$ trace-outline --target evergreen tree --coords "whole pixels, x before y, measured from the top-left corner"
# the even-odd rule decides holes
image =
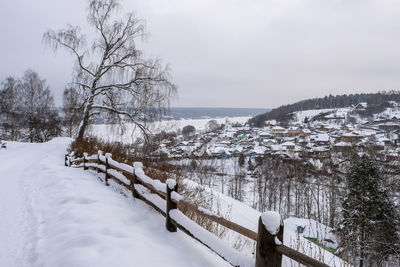
[[[369,156],[363,156],[355,159],[352,163],[346,175],[346,185],[347,193],[344,198],[342,204],[342,219],[339,224],[338,232],[341,238],[341,248],[344,252],[356,257],[360,267],[386,260],[393,255],[399,255],[399,238],[397,230],[398,224],[398,214],[394,205],[390,200],[388,193],[383,187],[382,180],[377,164]]]

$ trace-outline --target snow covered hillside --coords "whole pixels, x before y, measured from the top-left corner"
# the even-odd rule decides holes
[[[288,246],[305,254],[319,260],[332,267],[345,267],[350,266],[350,264],[319,246],[306,239],[306,237],[313,237],[321,241],[328,240],[336,241],[336,237],[332,233],[330,228],[313,220],[290,217],[284,220],[284,234],[283,243]],[[245,204],[229,197],[217,191],[206,187],[202,187],[212,196],[219,201],[214,203],[218,208],[222,214],[230,214],[231,221],[257,232],[258,227],[258,223],[261,213]],[[224,237],[225,241],[230,243],[233,247],[237,241],[238,234],[230,230],[227,235]],[[254,244],[248,243],[241,248],[243,254],[251,255],[254,251]],[[285,256],[284,255],[282,265],[283,267],[299,266],[299,264]],[[183,180],[189,188],[194,188],[200,185],[188,179]],[[303,229],[302,233],[298,233],[298,227]],[[331,245],[325,243],[326,248]]]
[[[7,149],[0,150],[0,235],[0,266],[14,267],[19,266],[86,266],[223,266],[231,266],[214,253],[181,232],[169,233],[164,227],[165,219],[139,200],[131,201],[104,185],[92,174],[79,169],[65,168],[62,159],[69,140],[59,138],[47,143],[39,144],[9,143]]]

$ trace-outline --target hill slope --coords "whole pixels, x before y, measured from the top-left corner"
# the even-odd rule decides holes
[[[308,110],[329,109],[345,108],[362,103],[367,103],[367,109],[363,115],[366,116],[372,116],[372,115],[383,111],[391,105],[387,102],[391,101],[400,102],[400,91],[392,91],[390,92],[384,92],[365,94],[335,95],[337,96],[330,95],[323,98],[317,98],[309,99],[286,105],[281,106],[270,111],[254,117],[248,121],[251,125],[260,127],[264,125],[265,121],[270,120],[276,120],[282,122],[287,122],[292,119],[293,112]]]

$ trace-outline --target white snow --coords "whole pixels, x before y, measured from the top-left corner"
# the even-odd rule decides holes
[[[157,190],[161,192],[166,193],[166,184],[158,180],[154,180],[147,176],[142,169],[143,167],[142,163],[138,162],[135,162],[134,164],[135,174],[139,179],[146,183],[151,185]]]
[[[268,211],[261,214],[261,219],[267,231],[272,235],[276,235],[279,231],[280,225],[281,227],[282,222],[280,214],[274,211]]]
[[[167,178],[166,183],[169,189],[173,190],[174,189],[176,185],[176,181],[173,179],[168,179]]]
[[[231,266],[210,250],[192,239],[180,231],[172,234],[165,229],[165,218],[139,200],[129,199],[111,189],[116,185],[110,179],[110,187],[105,186],[95,176],[104,174],[79,169],[64,167],[63,160],[68,139],[58,139],[42,144],[33,144],[9,143],[7,149],[0,151],[0,266],[11,267],[23,266],[36,267],[72,266],[76,267],[145,266]]]
[[[124,176],[124,175],[117,171],[113,169],[108,169],[107,172],[111,175],[112,175],[120,181],[127,185],[130,185],[130,180]]]
[[[231,247],[227,244],[223,242],[215,235],[209,232],[191,220],[180,211],[175,209],[170,211],[171,218],[178,222],[191,232],[195,236],[200,240],[211,247],[215,251],[220,255],[222,255],[230,262],[236,266],[246,267],[250,267],[254,266],[254,259],[248,257]]]
[[[274,243],[277,245],[282,245],[282,243],[276,235],[274,238]]]

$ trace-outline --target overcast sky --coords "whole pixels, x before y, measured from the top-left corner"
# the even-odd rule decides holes
[[[179,98],[173,102],[172,106],[233,107],[251,107],[270,108],[308,98],[336,94],[400,89],[400,1],[395,0],[218,0],[126,0],[121,2],[125,11],[134,10],[138,16],[145,19],[149,38],[143,46],[148,56],[160,58],[171,66],[174,81],[179,87]],[[32,68],[47,80],[55,94],[56,100],[60,104],[63,87],[71,80],[72,68],[72,57],[62,52],[55,54],[42,45],[42,34],[48,29],[58,30],[68,23],[81,25],[84,30],[88,28],[86,20],[86,1],[80,0],[63,1],[59,0],[19,0],[7,1],[0,1],[0,80],[9,75],[20,77],[26,69]]]

